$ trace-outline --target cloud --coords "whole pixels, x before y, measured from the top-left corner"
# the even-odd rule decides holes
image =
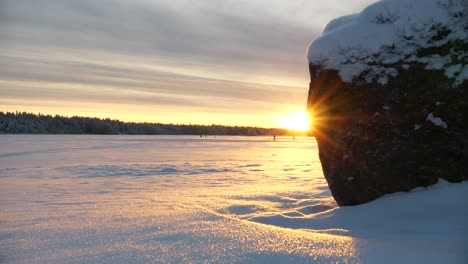
[[[204,1],[160,1],[153,4],[135,1],[122,2],[114,1],[92,1],[88,0],[78,1],[67,0],[59,1],[30,1],[16,0],[9,2],[5,2],[2,7],[2,37],[15,43],[19,42],[52,47],[66,47],[72,49],[118,52],[140,56],[167,56],[189,61],[200,61],[208,63],[222,62],[239,64],[257,62],[267,62],[271,64],[290,63],[297,54],[303,55],[307,44],[314,36],[310,29],[302,25],[294,24],[277,17],[267,16],[257,18],[245,15],[245,9],[238,10],[238,14],[228,13],[230,5],[201,5],[195,3]]]
[[[119,103],[126,98],[113,93],[120,93],[137,103],[150,103],[199,107],[234,111],[220,101],[230,102],[243,111],[260,111],[263,105],[275,106],[304,103],[308,80],[305,53],[308,43],[319,34],[326,22],[338,13],[356,9],[370,1],[328,1],[328,6],[324,5],[325,1],[282,1],[276,0],[238,1],[142,0],[129,1],[117,0],[49,0],[39,1],[17,0],[3,0],[0,5],[0,79],[7,81],[0,84],[0,95],[5,98],[38,98],[64,100],[83,100],[87,95],[98,101]],[[66,87],[83,87],[81,92]],[[20,85],[13,89],[6,87],[15,83]],[[61,84],[52,89],[53,84]]]

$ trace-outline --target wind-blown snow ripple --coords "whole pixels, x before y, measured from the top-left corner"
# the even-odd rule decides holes
[[[153,165],[143,165],[135,164],[126,166],[108,165],[87,166],[79,165],[80,166],[63,167],[57,168],[57,170],[69,173],[77,177],[82,178],[109,177],[133,177],[131,176],[140,177],[147,176],[170,175],[194,175],[212,173],[240,172],[233,168],[216,168],[214,167],[210,168],[205,166],[186,164],[179,166],[169,164]]]
[[[353,208],[337,208],[322,173],[315,138],[278,138],[274,141],[269,137],[230,137],[204,138],[185,136],[68,136],[0,135],[0,263],[253,263],[463,263],[467,217],[465,204],[466,184],[447,184],[405,195],[395,195],[365,206]]]

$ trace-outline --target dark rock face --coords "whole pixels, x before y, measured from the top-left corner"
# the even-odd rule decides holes
[[[468,179],[468,80],[454,88],[452,79],[445,76],[443,70],[426,70],[422,64],[415,63],[411,65],[394,65],[398,72],[397,77],[390,77],[386,85],[366,82],[362,77],[355,78],[351,83],[343,83],[336,70],[324,69],[316,65],[309,65],[311,78],[308,100],[308,108],[314,116],[314,135],[317,139],[319,147],[319,154],[325,176],[334,197],[339,205],[355,205],[368,202],[388,193],[406,191],[419,186],[428,186],[437,182],[439,178],[453,182],[457,182]]]

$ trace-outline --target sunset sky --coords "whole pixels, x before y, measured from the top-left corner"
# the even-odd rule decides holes
[[[376,0],[289,0],[224,0],[160,0],[46,0],[42,1],[20,0],[0,0],[0,111],[24,111],[38,113],[114,118],[126,121],[238,125],[250,125],[266,127],[278,127],[278,118],[305,109],[309,79],[305,51],[311,41],[318,37],[328,21],[335,17],[357,12]]]

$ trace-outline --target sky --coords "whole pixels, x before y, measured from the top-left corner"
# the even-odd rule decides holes
[[[125,121],[188,124],[211,124],[279,127],[278,119],[290,113],[305,111],[309,81],[306,51],[309,44],[320,35],[327,22],[334,18],[358,12],[376,0],[149,0],[44,0],[40,1],[22,0],[0,0],[0,111],[18,111],[69,116],[73,115],[119,119]]]

